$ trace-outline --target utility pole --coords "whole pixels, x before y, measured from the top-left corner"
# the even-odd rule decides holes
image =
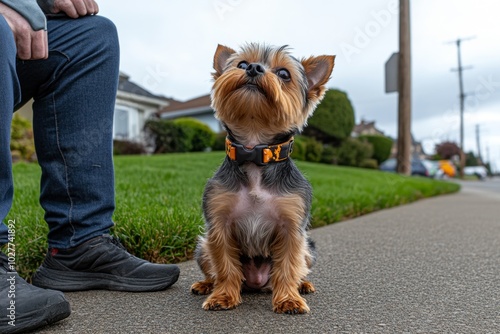
[[[411,54],[410,21],[410,9],[409,0],[400,0],[399,35],[399,54],[398,77],[398,125],[397,158],[397,173],[411,175],[411,162],[410,158],[411,152]]]
[[[477,153],[478,151],[477,160],[479,165],[484,165],[484,163],[481,156],[480,138],[480,127],[478,123],[476,126],[476,135]]]
[[[493,172],[493,169],[492,164],[490,159],[490,155],[489,146],[486,146],[486,161],[488,165],[489,163],[489,168],[490,172]]]
[[[462,71],[472,67],[462,67],[461,60],[461,42],[472,39],[473,37],[467,38],[459,38],[455,41],[449,43],[455,43],[457,47],[458,63],[458,69],[452,69],[452,71],[457,71],[459,76],[459,87],[460,93],[459,97],[460,101],[460,151],[461,149],[460,156],[460,176],[462,180],[464,177],[465,158],[464,147],[464,102],[466,95],[463,89],[463,84]]]

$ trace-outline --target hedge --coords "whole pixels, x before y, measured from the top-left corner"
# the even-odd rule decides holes
[[[388,159],[390,156],[393,143],[392,139],[384,136],[378,135],[363,135],[359,137],[359,139],[366,140],[372,144],[373,148],[373,153],[371,158],[375,159],[377,162],[379,164]]]
[[[203,151],[211,148],[215,140],[215,134],[208,125],[193,118],[180,118],[173,120],[155,119],[147,121],[145,127],[154,141],[155,147],[154,153],[188,152],[199,151]]]

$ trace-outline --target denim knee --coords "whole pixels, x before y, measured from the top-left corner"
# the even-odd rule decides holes
[[[104,17],[100,16],[92,16],[94,19],[92,23],[92,31],[91,35],[99,35],[99,40],[94,46],[99,48],[100,53],[104,52],[110,56],[119,60],[119,41],[118,36],[117,29],[114,23],[110,20]]]
[[[77,49],[82,53],[106,53],[110,52],[116,55],[119,51],[119,41],[116,27],[112,21],[102,16],[86,16],[76,20],[72,20],[70,24],[74,25],[73,29],[79,33],[77,38],[78,40]],[[50,30],[52,25],[57,23],[59,20],[49,20],[48,27],[50,36]],[[58,45],[49,46],[50,49],[54,48],[59,49]],[[68,42],[63,39],[63,43]]]
[[[19,84],[15,69],[16,57],[17,49],[12,31],[10,27],[2,15],[0,15],[0,74],[3,78],[0,78],[0,92],[2,93],[1,98],[5,100],[0,103],[1,113],[6,112],[13,112],[15,105],[20,101],[20,93]],[[6,94],[11,95],[5,91],[13,89],[14,95],[14,105],[4,106],[6,100]]]
[[[118,38],[117,29],[114,23],[110,20],[105,17],[99,16],[92,16],[92,27],[91,36],[99,36],[100,48],[108,50],[118,50],[119,46],[119,42]]]
[[[4,54],[5,52],[12,53],[12,50],[14,50],[14,56],[15,54],[15,50],[16,50],[13,36],[12,31],[10,27],[2,15],[0,15],[0,45],[2,45],[2,48],[0,48],[0,55],[1,55],[0,59],[4,62]]]

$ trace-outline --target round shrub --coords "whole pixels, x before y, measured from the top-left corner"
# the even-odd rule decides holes
[[[185,133],[189,138],[191,143],[191,147],[190,151],[203,151],[207,149],[207,148],[211,148],[215,140],[215,133],[209,126],[202,122],[194,118],[180,118],[173,120],[174,124],[183,128]]]
[[[144,154],[146,153],[146,149],[142,143],[134,142],[126,140],[114,140],[113,143],[113,153],[116,155],[137,155]]]
[[[294,159],[304,161],[306,160],[306,149],[307,151],[306,137],[300,136],[295,136],[294,141],[292,154],[291,155],[292,159]]]
[[[320,162],[328,164],[333,164],[335,160],[335,149],[333,146],[329,145],[324,145],[322,154]]]
[[[362,161],[359,167],[370,169],[378,169],[378,165],[377,160],[373,159],[366,159]]]
[[[305,161],[316,162],[320,162],[323,150],[323,144],[312,138],[300,135],[297,136],[295,136],[294,141],[293,151],[291,156],[293,159]]]
[[[146,122],[145,127],[151,138],[154,143],[154,153],[187,152],[191,150],[191,145],[190,136],[185,132],[185,128],[179,125],[176,125],[172,120],[156,119],[151,119]]]
[[[36,161],[36,157],[35,150],[33,132],[31,122],[18,114],[15,114],[12,120],[11,129],[11,138],[10,147],[12,154],[13,160],[16,161],[22,160],[29,161]]]
[[[390,156],[393,143],[392,139],[384,136],[378,135],[363,135],[359,137],[361,140],[365,140],[371,143],[373,147],[373,151],[372,158],[376,160],[378,164],[379,164],[388,159]]]
[[[338,145],[342,141],[350,136],[355,122],[354,111],[351,103],[346,93],[335,89],[331,89],[326,92],[324,98],[315,111],[312,117],[309,119],[308,124],[304,131],[304,135],[315,138],[324,143],[331,143]]]
[[[212,146],[212,150],[215,151],[224,151],[225,149],[225,143],[227,135],[227,132],[225,131],[218,133],[215,135],[215,139],[213,144]]]
[[[306,161],[314,162],[318,162],[321,160],[323,149],[323,144],[313,138],[307,138],[306,143]]]
[[[373,153],[373,148],[372,144],[366,141],[362,141],[355,138],[347,138],[336,150],[336,163],[340,165],[359,167],[363,161],[371,157]]]
[[[147,121],[145,127],[151,137],[155,147],[154,153],[186,152],[197,151],[202,151],[211,148],[215,139],[215,134],[208,125],[193,118],[180,118],[175,120],[154,119]]]

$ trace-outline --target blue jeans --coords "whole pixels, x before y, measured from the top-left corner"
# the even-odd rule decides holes
[[[13,192],[12,169],[9,145],[10,139],[10,128],[13,112],[33,97],[33,124],[36,152],[42,171],[40,190],[40,203],[45,211],[45,219],[49,227],[48,241],[51,248],[72,248],[96,236],[108,233],[113,224],[112,215],[115,207],[114,198],[114,173],[112,155],[112,126],[119,71],[119,48],[116,28],[108,19],[98,16],[89,16],[76,19],[62,18],[48,19],[49,58],[44,60],[22,61],[16,58],[16,49],[11,30],[0,14],[0,245],[6,243],[8,231],[4,222],[12,203]]]

